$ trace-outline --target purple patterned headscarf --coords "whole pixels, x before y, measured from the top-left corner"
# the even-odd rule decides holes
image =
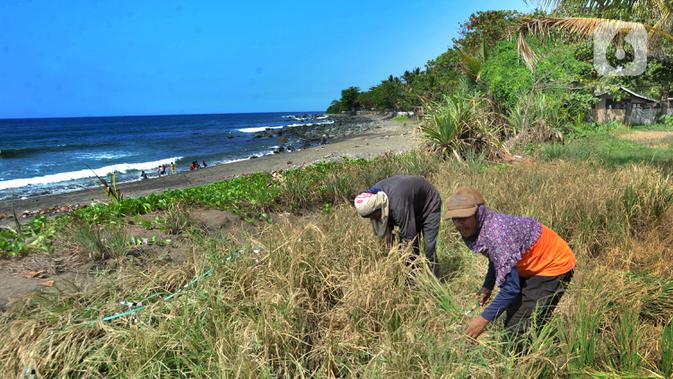
[[[477,228],[476,237],[465,239],[465,243],[473,252],[483,254],[492,262],[496,272],[496,285],[499,286],[504,282],[505,276],[511,272],[512,268],[521,258],[522,254],[530,248],[540,237],[543,225],[534,218],[530,217],[520,217],[493,212],[484,205],[480,205],[477,211]]]

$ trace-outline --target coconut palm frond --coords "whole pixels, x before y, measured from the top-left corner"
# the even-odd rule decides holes
[[[523,59],[527,66],[532,69],[537,59],[535,54],[526,41],[526,36],[530,34],[545,38],[549,37],[553,32],[560,33],[567,38],[587,38],[593,35],[598,28],[608,28],[618,30],[630,30],[644,27],[651,34],[673,40],[673,36],[661,29],[648,25],[644,25],[639,23],[619,20],[587,17],[557,18],[551,17],[542,17],[531,19],[524,19],[519,29],[518,50],[519,54]]]
[[[544,9],[559,9],[557,8],[574,9],[588,11],[602,11],[610,9],[631,9],[639,3],[648,2],[641,0],[526,0],[525,3],[529,5],[536,5]]]
[[[597,28],[602,27],[607,27],[619,30],[628,30],[643,27],[640,23],[612,19],[608,19],[589,17],[578,17],[564,18],[543,17],[539,18],[525,20],[521,26],[520,31],[540,36],[548,36],[553,32],[560,32],[569,36],[582,37],[587,37],[592,35]]]
[[[476,55],[473,55],[468,53],[462,49],[458,49],[459,54],[461,57],[461,67],[464,74],[472,80],[476,82],[480,80],[483,59]]]
[[[524,32],[520,31],[518,37],[517,51],[519,55],[524,61],[528,68],[531,69],[534,67],[538,60],[538,56],[531,48],[526,41]]]
[[[668,7],[663,7],[664,5],[662,3],[662,8],[659,9],[657,20],[652,27],[650,31],[650,36],[655,38],[659,36],[660,33],[666,33],[662,31],[667,31],[673,30],[673,5],[668,5]]]

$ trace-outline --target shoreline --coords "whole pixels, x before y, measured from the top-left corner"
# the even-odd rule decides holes
[[[237,176],[261,172],[268,172],[299,167],[320,161],[333,160],[344,158],[371,158],[387,152],[399,153],[410,150],[416,145],[411,138],[416,124],[412,122],[405,125],[397,121],[383,117],[377,117],[370,121],[376,125],[362,134],[354,134],[336,139],[328,144],[306,148],[299,151],[286,152],[209,167],[189,172],[184,172],[137,181],[127,182],[117,186],[125,198],[133,198],[161,192],[165,190],[203,185],[228,179]],[[12,213],[14,209],[19,218],[26,219],[40,214],[55,215],[97,202],[104,202],[108,200],[102,189],[97,187],[64,193],[44,195],[21,199],[0,201],[0,225],[13,221]]]

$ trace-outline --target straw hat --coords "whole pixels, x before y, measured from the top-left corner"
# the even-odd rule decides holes
[[[475,214],[479,205],[485,204],[485,201],[481,194],[475,189],[471,187],[459,187],[456,191],[448,200],[447,205],[447,211],[445,214],[445,219],[470,217]]]

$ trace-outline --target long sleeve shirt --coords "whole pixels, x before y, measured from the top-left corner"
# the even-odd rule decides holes
[[[400,232],[400,237],[405,243],[414,240],[422,229],[424,220],[433,213],[440,211],[441,207],[441,199],[439,193],[432,184],[422,177],[414,176],[393,176],[380,181],[372,186],[385,192],[389,200],[389,227],[399,226]]]
[[[520,279],[516,266],[513,266],[510,273],[506,275],[505,279],[501,286],[498,294],[488,307],[482,312],[481,316],[491,322],[495,320],[501,313],[505,311],[516,297],[520,294],[521,290]],[[484,287],[491,290],[493,289],[495,282],[495,269],[489,260],[489,268],[484,283]]]

